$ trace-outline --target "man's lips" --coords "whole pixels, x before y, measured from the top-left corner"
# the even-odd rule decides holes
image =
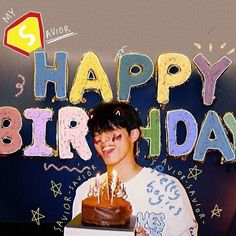
[[[107,147],[103,147],[102,151],[105,156],[108,155],[114,151],[115,147],[116,146],[105,146]]]

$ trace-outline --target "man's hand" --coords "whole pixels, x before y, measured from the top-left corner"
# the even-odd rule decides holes
[[[139,226],[135,228],[135,236],[148,236],[150,235],[146,232],[145,231],[143,227]]]

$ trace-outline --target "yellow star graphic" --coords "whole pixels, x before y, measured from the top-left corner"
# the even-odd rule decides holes
[[[198,169],[196,164],[193,168],[189,168],[189,173],[187,177],[188,179],[193,178],[196,180],[197,180],[197,176],[202,173],[202,170]]]
[[[212,213],[211,218],[213,218],[215,216],[220,217],[220,212],[224,210],[220,209],[219,208],[217,203],[214,208],[211,212]]]
[[[38,224],[36,225],[40,225],[40,219],[45,218],[45,216],[39,213],[40,208],[39,207],[36,211],[32,210],[31,209],[31,214],[32,212],[33,216],[31,220],[32,222],[34,221]]]
[[[62,183],[61,185],[61,183],[55,184],[55,183],[52,179],[51,181],[51,188],[50,189],[53,193],[55,198],[56,197],[58,196],[56,195],[62,195],[61,190]]]

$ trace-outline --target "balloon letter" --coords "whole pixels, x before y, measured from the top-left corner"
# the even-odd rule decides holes
[[[233,114],[229,112],[225,114],[223,118],[224,121],[227,127],[230,131],[233,137],[234,150],[236,150],[236,120]]]
[[[59,118],[58,117],[59,123],[58,129],[59,143],[59,154],[60,158],[65,159],[71,159],[73,158],[73,154],[70,150],[70,144],[76,150],[79,155],[83,160],[87,160],[91,158],[91,151],[88,145],[85,137],[88,131],[87,123],[88,119],[88,115],[86,113],[82,108],[76,107],[64,107],[60,109],[58,114]]]
[[[167,114],[167,130],[168,138],[167,136],[168,142],[168,152],[170,156],[183,156],[189,154],[192,150],[194,146],[197,139],[198,130],[197,123],[195,119],[191,113],[185,110],[176,110],[174,111],[168,111]],[[181,121],[185,124],[186,130],[186,137],[184,143],[180,145],[178,144],[177,143],[177,123]]]
[[[151,77],[153,73],[153,62],[148,56],[139,54],[126,54],[121,57],[121,58],[119,62],[118,74],[117,79],[118,90],[117,92],[118,100],[123,101],[128,101],[130,96],[130,92],[131,88],[146,83]]]
[[[35,52],[34,54],[35,58],[35,62],[34,83],[34,94],[37,100],[38,99],[42,99],[46,97],[47,83],[52,81],[55,85],[55,90],[56,98],[59,100],[65,100],[66,98],[67,80],[67,53],[65,52],[56,52],[53,66],[48,66],[47,63],[46,53],[44,52]]]
[[[149,156],[151,157],[155,157],[160,155],[161,143],[160,142],[161,137],[160,122],[160,110],[154,108],[150,110],[149,115],[149,123],[147,127],[142,127],[142,138],[143,138],[149,141],[150,145],[149,146]]]
[[[22,139],[19,133],[20,130],[22,126],[22,120],[21,116],[19,112],[16,108],[12,107],[1,107],[0,110],[0,124],[1,122],[0,131],[0,140],[1,138],[0,145],[0,154],[10,154],[15,152],[21,148],[22,144]]]
[[[52,148],[47,145],[45,140],[46,134],[46,124],[48,120],[51,120],[53,114],[52,110],[47,108],[45,109],[33,108],[29,108],[24,111],[24,115],[26,119],[30,119],[33,121],[32,126],[32,141],[33,139],[32,145],[25,147],[24,151],[24,155],[27,156],[51,156],[52,154]]]
[[[80,103],[82,101],[83,95],[85,90],[89,90],[100,91],[102,97],[105,102],[111,101],[113,97],[112,92],[108,78],[98,58],[94,53],[90,52],[88,52],[84,56],[78,69],[77,70],[76,74],[70,94],[70,102],[74,104]]]
[[[169,89],[180,85],[187,81],[191,74],[191,63],[189,59],[184,55],[183,54],[171,53],[165,53],[167,54],[160,55],[157,60],[158,80],[157,101],[161,104],[167,104],[169,101]]]
[[[202,75],[203,85],[202,93],[203,99],[203,103],[206,105],[211,105],[213,102],[216,84],[216,83],[219,78],[226,70],[230,65],[232,62],[227,56],[221,57],[215,64],[211,65],[203,55],[203,54],[200,53],[194,57],[193,61]]]
[[[200,161],[204,161],[205,157],[205,155],[208,149],[216,149],[220,151],[223,155],[226,161],[231,161],[235,160],[235,154],[230,144],[223,127],[220,121],[219,117],[215,111],[209,110],[206,117],[203,122],[202,126],[197,143],[195,151],[193,156],[193,160]],[[214,134],[214,138],[210,138],[212,133]]]

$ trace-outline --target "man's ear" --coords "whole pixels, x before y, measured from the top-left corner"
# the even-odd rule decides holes
[[[140,135],[140,130],[136,128],[137,129],[132,129],[130,133],[130,135],[132,142],[135,142],[139,139]]]

